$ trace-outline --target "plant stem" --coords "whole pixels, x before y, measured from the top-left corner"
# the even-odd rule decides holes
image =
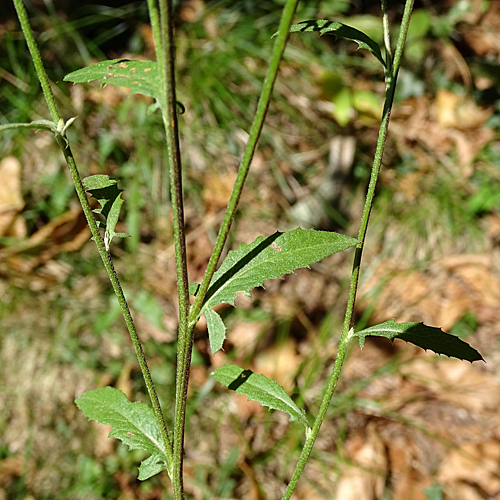
[[[60,116],[50,85],[48,77],[43,64],[39,50],[34,39],[25,8],[21,0],[14,0],[14,4],[21,26],[23,33],[31,55],[40,84],[52,118],[57,127]]]
[[[160,0],[160,48],[161,52],[156,54],[162,69],[161,75],[163,92],[160,98],[160,103],[166,134],[167,150],[168,154],[167,159],[169,168],[173,218],[173,226],[178,288],[180,322],[186,321],[189,309],[189,298],[184,216],[182,185],[182,174],[178,127],[175,80],[175,47],[173,13],[173,0]]]
[[[287,41],[289,29],[298,0],[288,0],[284,9],[276,43],[268,72],[266,77],[247,145],[223,222],[202,283],[202,287],[197,296],[198,303],[192,307],[198,311],[187,316],[189,301],[187,278],[185,284],[179,269],[179,260],[176,246],[176,257],[178,273],[180,310],[176,380],[176,396],[174,434],[174,449],[173,453],[174,467],[172,482],[175,500],[183,500],[183,458],[185,419],[188,386],[194,327],[199,317],[202,301],[219,260],[236,209],[263,124],[282,55]],[[160,0],[160,15],[162,52],[156,57],[163,60],[164,70],[164,88],[167,93],[167,102],[162,106],[169,150],[169,162],[171,175],[172,199],[174,210],[174,224],[177,219],[180,231],[176,235],[174,226],[174,236],[177,246],[180,241],[179,248],[180,258],[185,260],[185,245],[182,216],[182,201],[180,159],[178,155],[178,140],[174,72],[174,63],[175,49],[173,35],[172,8],[171,0]]]
[[[148,7],[148,11],[150,19],[155,47],[155,52],[157,56],[157,61],[158,67],[159,65],[160,74],[163,74],[163,58],[158,56],[162,54],[162,45],[160,25],[158,10],[156,0],[147,0]]]
[[[172,485],[175,500],[181,500],[183,496],[183,464],[185,419],[189,373],[192,347],[191,332],[188,328],[189,298],[187,264],[187,255],[185,233],[181,159],[179,141],[175,80],[175,47],[173,5],[173,0],[160,0],[159,27],[155,0],[148,0],[156,47],[156,54],[161,76],[162,92],[159,100],[166,134],[167,152],[167,160],[169,171],[173,220],[173,227],[178,293],[179,309],[178,343],[177,350],[176,385],[174,429]]]
[[[194,302],[190,310],[189,319],[190,325],[195,325],[198,320],[205,296],[223,250],[237,207],[249,169],[264,122],[281,59],[288,39],[290,26],[299,0],[287,0],[282,15],[276,41],[274,47],[270,65],[264,83],[263,88],[247,143],[222,224],[211,256]]]
[[[351,339],[350,331],[358,284],[362,253],[374,198],[376,185],[379,175],[388,128],[398,73],[412,11],[414,0],[407,0],[401,26],[391,72],[387,88],[382,120],[368,188],[358,236],[359,243],[356,247],[350,284],[350,288],[343,328],[332,373],[327,383],[322,402],[312,429],[306,436],[306,440],[295,470],[282,500],[289,500],[308,459],[334,392],[339,378],[346,355],[348,345]]]
[[[159,400],[149,369],[145,356],[144,351],[127,302],[121,286],[110,255],[106,249],[94,218],[72,153],[66,139],[56,136],[63,152],[68,166],[81,204],[93,237],[104,265],[123,314],[137,357],[143,377],[145,381],[155,416],[161,430],[165,445],[165,450],[168,460],[168,471],[170,475],[173,461],[172,450],[172,446]]]
[[[161,430],[165,445],[165,451],[168,459],[169,473],[173,462],[172,447],[159,401],[150,373],[134,322],[110,256],[106,249],[95,220],[71,150],[67,138],[55,131],[56,140],[64,155],[73,180],[76,191],[88,224],[122,311],[148,391],[152,404],[155,416]],[[21,0],[13,0],[28,47],[33,58],[39,80],[56,127],[61,120],[37,46],[32,33],[26,11]]]

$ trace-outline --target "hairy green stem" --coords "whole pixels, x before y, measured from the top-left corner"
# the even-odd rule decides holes
[[[346,357],[348,345],[351,339],[351,326],[358,284],[363,247],[365,242],[367,229],[375,194],[375,190],[380,170],[394,96],[396,82],[413,6],[414,0],[406,0],[405,9],[401,24],[400,31],[387,89],[382,120],[368,188],[358,236],[359,243],[356,247],[351,277],[349,294],[342,332],[332,373],[327,383],[320,407],[312,429],[307,433],[305,443],[295,470],[282,500],[289,500],[302,473],[310,454],[334,392]]]
[[[198,290],[195,301],[190,310],[189,319],[190,325],[194,326],[199,318],[203,302],[224,247],[237,207],[249,169],[263,126],[281,59],[285,49],[292,20],[299,0],[287,0],[283,12],[269,68],[264,83],[263,88],[249,135],[249,137],[225,214],[215,245],[202,281]]]
[[[39,80],[53,119],[56,140],[64,155],[80,202],[92,235],[121,308],[148,391],[152,404],[155,416],[160,427],[164,441],[168,461],[169,473],[173,461],[172,452],[172,447],[163,415],[158,398],[132,316],[115,270],[110,256],[106,249],[95,220],[68,141],[65,136],[57,131],[58,124],[61,120],[37,46],[33,36],[25,8],[21,0],[13,0],[28,47],[33,58]]]
[[[167,161],[169,173],[173,220],[173,229],[178,290],[179,316],[176,378],[175,414],[174,422],[172,486],[175,500],[181,500],[183,496],[183,469],[184,435],[187,392],[192,347],[191,333],[188,329],[188,316],[190,304],[187,265],[187,254],[185,232],[181,161],[176,103],[175,70],[175,46],[173,4],[173,0],[159,0],[160,11],[159,18],[155,0],[147,0],[155,39],[157,61],[159,65],[162,85],[162,92],[159,100],[166,134],[167,152]]]
[[[173,469],[172,483],[175,500],[183,500],[183,457],[185,418],[191,356],[192,352],[194,327],[198,318],[203,298],[208,288],[209,283],[221,254],[236,209],[263,124],[280,61],[287,41],[289,29],[298,0],[288,0],[283,12],[282,19],[269,70],[266,77],[247,145],[222,226],[202,283],[202,287],[197,296],[198,303],[192,307],[198,311],[190,314],[189,321],[183,321],[184,306],[189,304],[188,285],[179,279],[179,264],[178,268],[178,280],[181,284],[179,291],[180,314],[176,378],[176,399],[174,429]],[[174,221],[182,222],[179,226],[183,228],[182,211],[182,201],[180,159],[176,165],[178,142],[174,71],[175,49],[173,35],[172,10],[171,0],[160,0],[160,14],[162,53],[157,55],[158,59],[163,59],[165,77],[164,82],[168,98],[163,107],[165,124],[170,153],[173,157],[174,162],[170,164],[172,195],[172,201],[174,209]],[[174,234],[176,243],[181,242],[179,251],[185,250],[184,233]]]
[[[164,62],[162,58],[157,55],[162,54],[162,45],[160,23],[158,9],[157,5],[156,0],[147,0],[148,9],[155,46],[155,52],[157,56],[157,62],[159,67],[160,74],[163,74],[163,64]]]
[[[56,135],[56,137],[64,155],[72,177],[79,200],[81,204],[93,237],[116,296],[123,314],[128,331],[135,349],[136,355],[151,401],[156,419],[161,430],[165,445],[165,448],[168,460],[168,471],[170,475],[173,462],[172,450],[172,446],[159,400],[150,372],[145,356],[143,348],[129,308],[110,255],[106,249],[95,220],[78,171],[72,152],[66,139]]]
[[[23,33],[31,55],[40,84],[52,118],[56,126],[59,121],[60,116],[58,110],[50,85],[48,77],[43,64],[39,50],[35,42],[24,5],[21,0],[14,0],[14,4],[21,26]]]
[[[173,227],[179,301],[179,314],[181,323],[186,322],[189,309],[189,300],[187,264],[182,185],[182,174],[176,99],[175,76],[175,44],[174,33],[173,0],[160,0],[160,46],[161,52],[156,54],[161,68],[162,94],[160,98],[160,102],[166,134],[167,150],[167,160],[169,169],[173,218]]]

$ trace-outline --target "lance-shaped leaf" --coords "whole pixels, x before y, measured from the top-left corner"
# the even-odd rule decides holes
[[[69,81],[75,83],[83,83],[93,81],[100,81],[104,84],[112,84],[115,86],[123,86],[131,89],[131,94],[136,93],[140,93],[145,94],[157,99],[161,91],[161,86],[157,63],[152,61],[134,61],[122,59],[115,59],[97,63],[95,64],[70,73],[64,77],[64,81]]]
[[[393,319],[388,321],[351,334],[351,336],[359,338],[360,347],[363,347],[366,336],[380,336],[388,338],[392,341],[397,338],[413,344],[426,350],[429,349],[438,354],[442,354],[471,362],[483,359],[480,353],[458,337],[444,332],[439,328],[428,326],[418,322],[398,323]]]
[[[250,244],[242,244],[236,251],[230,251],[222,264],[213,277],[200,313],[206,316],[212,354],[221,349],[225,338],[225,328],[221,318],[212,308],[217,305],[223,303],[234,305],[237,292],[243,292],[247,295],[251,295],[250,290],[255,287],[262,286],[265,280],[279,278],[300,268],[304,268],[328,256],[354,246],[359,242],[354,239],[337,233],[322,231],[296,229],[285,233],[277,232],[266,238],[260,236]]]
[[[249,370],[245,370],[235,365],[226,365],[214,371],[212,375],[218,382],[239,394],[245,395],[250,400],[258,401],[263,406],[283,411],[289,414],[291,422],[296,420],[300,422],[308,429],[309,427],[304,410],[299,409],[283,388],[275,381],[261,374],[256,374]]]
[[[105,218],[105,224],[101,221],[97,221],[97,226],[105,228],[104,241],[107,251],[113,237],[128,237],[128,233],[118,233],[114,231],[118,220],[121,207],[124,201],[121,197],[122,190],[117,187],[117,181],[108,177],[110,176],[98,174],[85,178],[82,182],[85,189],[88,192],[98,201],[101,207],[92,211],[101,215]]]
[[[339,22],[324,20],[309,20],[301,22],[290,27],[290,32],[318,32],[322,35],[332,35],[338,38],[344,38],[356,42],[360,48],[365,49],[372,53],[386,69],[386,63],[381,53],[380,47],[376,42],[363,32],[352,27]]]
[[[143,461],[139,468],[139,479],[144,480],[166,469],[171,470],[171,465],[168,461],[165,445],[160,428],[152,410],[146,404],[138,402],[133,403],[129,401],[123,392],[111,387],[107,387],[86,392],[76,399],[76,404],[89,420],[96,420],[101,423],[111,426],[113,429],[108,436],[119,439],[129,446],[130,450],[139,449],[151,453],[151,457]]]

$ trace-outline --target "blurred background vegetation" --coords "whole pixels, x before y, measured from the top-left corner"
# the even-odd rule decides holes
[[[500,491],[499,347],[500,131],[500,3],[486,0],[447,0],[442,2],[416,1],[364,261],[357,315],[358,327],[395,317],[399,321],[425,321],[468,339],[488,361],[472,366],[420,352],[398,342],[368,341],[362,353],[355,345],[317,445],[295,498],[300,499],[496,499]],[[132,400],[146,401],[147,395],[120,312],[86,226],[61,155],[51,136],[44,132],[6,132],[0,135],[0,349],[0,499],[169,499],[168,480],[160,476],[140,484],[136,465],[144,457],[105,437],[110,429],[88,423],[72,401],[85,390],[113,384]],[[119,180],[126,200],[120,224],[132,237],[115,243],[111,250],[141,335],[167,416],[172,414],[176,331],[175,271],[162,125],[158,112],[151,112],[152,100],[120,88],[65,84],[65,74],[97,61],[115,58],[153,59],[153,44],[145,2],[33,1],[25,2],[63,117],[79,116],[68,132],[82,176],[104,172]],[[204,322],[198,326],[190,387],[186,453],[186,490],[190,498],[280,499],[304,438],[300,426],[218,386],[209,375],[213,369],[232,360],[277,379],[308,412],[316,413],[323,381],[331,370],[344,309],[352,255],[348,251],[273,283],[221,311],[230,326],[224,352],[210,356]],[[383,74],[375,59],[352,43],[306,34],[291,36],[266,123],[228,249],[259,236],[300,226],[356,234],[376,140],[384,90]],[[187,110],[181,120],[190,280],[200,280],[234,180],[266,69],[283,0],[177,1],[178,96]],[[49,117],[11,2],[3,0],[0,15],[0,124]],[[357,0],[301,1],[296,20],[331,18],[359,28],[381,43],[379,2]],[[404,3],[390,1],[389,6],[394,39]]]

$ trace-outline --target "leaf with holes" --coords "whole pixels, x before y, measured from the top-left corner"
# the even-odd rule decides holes
[[[107,387],[86,392],[76,399],[75,403],[89,420],[96,420],[101,423],[111,426],[113,430],[109,433],[109,437],[120,439],[124,443],[129,446],[130,450],[139,449],[149,452],[152,456],[142,462],[139,468],[139,479],[144,480],[166,469],[171,470],[161,431],[153,412],[148,406],[143,403],[137,402],[133,403],[129,401],[123,392],[111,387]]]
[[[117,187],[117,180],[110,179],[108,175],[104,175],[98,174],[85,178],[82,182],[85,189],[88,192],[98,201],[101,207],[92,211],[101,215],[105,218],[105,224],[101,221],[97,221],[97,226],[105,228],[104,243],[108,251],[112,239],[115,237],[129,237],[128,233],[118,233],[114,231],[117,224],[121,207],[124,201],[121,197],[122,190]]]
[[[372,53],[382,65],[385,69],[387,65],[381,53],[380,47],[376,42],[363,32],[352,27],[339,22],[324,20],[307,20],[291,26],[290,31],[291,33],[300,32],[318,32],[322,35],[332,35],[337,38],[344,38],[356,42],[360,48],[365,49]]]
[[[480,353],[458,337],[444,332],[439,328],[428,326],[422,323],[411,322],[405,323],[397,323],[393,319],[388,321],[351,334],[351,337],[359,337],[360,347],[363,347],[366,336],[379,336],[388,338],[392,341],[397,338],[413,344],[426,350],[429,349],[438,354],[442,354],[471,362],[483,359]]]
[[[221,349],[225,338],[225,327],[219,315],[213,310],[214,306],[223,303],[234,305],[237,292],[243,292],[249,296],[252,288],[263,285],[265,280],[279,278],[300,268],[304,268],[328,256],[354,246],[359,242],[355,239],[333,232],[297,229],[285,233],[277,232],[266,238],[260,236],[250,244],[242,244],[236,251],[230,251],[222,264],[213,277],[200,313],[206,316],[212,353],[214,354]],[[194,293],[196,285],[192,285],[189,293]]]
[[[245,395],[250,400],[258,401],[262,406],[266,406],[270,408],[283,411],[290,415],[290,421],[296,420],[300,422],[308,429],[309,427],[304,410],[299,409],[283,388],[275,381],[261,374],[256,374],[249,370],[245,370],[235,365],[226,365],[214,371],[212,375],[218,382],[239,394]]]
[[[157,63],[152,61],[134,61],[123,59],[115,59],[97,63],[95,64],[70,73],[64,77],[64,81],[69,81],[75,83],[84,83],[92,81],[100,81],[104,84],[112,84],[115,86],[123,86],[131,89],[131,94],[136,93],[141,93],[157,99],[161,91],[161,83]]]

